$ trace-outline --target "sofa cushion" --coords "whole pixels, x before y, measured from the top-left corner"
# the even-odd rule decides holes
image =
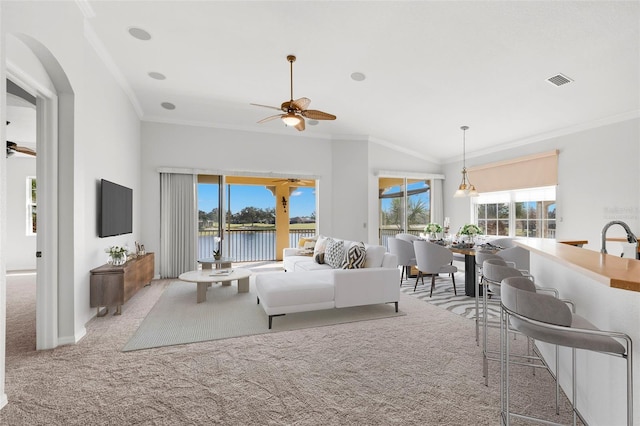
[[[365,264],[365,268],[381,267],[384,257],[386,250],[384,246],[376,245],[371,245],[365,244],[366,253]]]
[[[325,253],[329,238],[321,235],[319,235],[315,244],[314,249],[313,257],[315,258],[319,253]]]
[[[343,261],[342,269],[355,269],[364,268],[365,264],[366,254],[364,243],[355,243],[350,246],[345,252],[344,263]]]
[[[340,240],[334,240],[330,238],[327,244],[327,247],[325,253],[325,263],[335,269],[337,268],[341,268],[343,264],[344,254],[344,241]]]
[[[332,302],[334,299],[334,288],[332,271],[317,271],[312,273],[300,272],[286,273],[256,274],[256,286],[262,302],[271,308],[285,306],[296,305],[313,304],[325,302]]]

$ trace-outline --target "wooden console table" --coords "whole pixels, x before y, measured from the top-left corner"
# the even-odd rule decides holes
[[[154,253],[149,253],[129,260],[124,265],[118,266],[106,264],[94,269],[90,271],[90,306],[97,309],[97,316],[103,316],[107,314],[109,306],[116,305],[116,310],[115,315],[121,315],[121,306],[127,301],[141,288],[150,283],[154,275]],[[104,312],[100,312],[101,307],[105,307]]]

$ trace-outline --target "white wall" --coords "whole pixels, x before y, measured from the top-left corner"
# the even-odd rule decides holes
[[[600,250],[600,233],[604,225],[611,220],[621,220],[627,223],[636,234],[640,234],[640,162],[640,119],[631,119],[544,140],[531,144],[503,150],[492,154],[467,158],[467,166],[480,165],[555,149],[559,150],[557,201],[557,239],[587,239],[589,243],[586,248]],[[450,163],[445,166],[446,181],[444,186],[445,200],[445,215],[451,218],[453,231],[470,220],[469,198],[454,199],[452,195],[460,182],[461,163]],[[608,236],[625,236],[621,227],[612,227]]]
[[[377,241],[369,241],[367,232],[369,224],[368,209],[368,155],[369,145],[366,140],[333,140],[332,145],[333,179],[332,198],[334,207],[332,212],[333,222],[333,236],[349,240],[371,243],[377,243]]]
[[[34,270],[36,266],[36,235],[27,235],[28,222],[27,205],[27,177],[35,177],[36,169],[36,161],[32,158],[11,157],[6,161],[7,177],[7,233],[6,237],[7,245],[11,249],[6,252],[6,266],[8,271],[25,270]]]
[[[159,209],[160,203],[159,168],[174,168],[192,171],[199,174],[245,174],[257,173],[261,174],[313,176],[318,178],[318,194],[319,202],[317,214],[320,234],[330,235],[333,231],[332,214],[332,167],[331,144],[330,140],[302,136],[293,130],[290,135],[271,134],[159,123],[142,122],[142,156],[139,171],[141,175],[143,191],[142,205],[144,206],[141,241],[147,251],[158,253],[160,237],[159,232],[160,226]],[[160,255],[156,255],[156,270]]]
[[[47,87],[41,72],[42,66],[25,59],[33,54],[11,54],[15,52],[37,51],[36,55],[54,82],[59,95],[61,114],[68,111],[68,117],[59,122],[59,167],[57,191],[60,213],[58,263],[58,338],[61,343],[70,343],[78,340],[84,333],[84,324],[95,315],[95,309],[89,308],[89,270],[103,264],[107,258],[104,250],[108,245],[125,243],[136,239],[142,218],[140,214],[140,123],[134,107],[84,35],[84,18],[75,2],[2,2],[2,21],[0,29],[6,40],[13,33],[30,46],[19,46],[7,51],[7,60],[30,80]],[[97,238],[97,182],[103,177],[134,189],[134,233],[128,237]]]

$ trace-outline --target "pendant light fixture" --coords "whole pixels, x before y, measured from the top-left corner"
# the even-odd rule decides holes
[[[462,177],[462,181],[454,195],[455,198],[462,197],[476,197],[479,195],[474,185],[471,184],[469,180],[467,175],[466,164],[466,131],[470,128],[467,126],[461,126],[461,130],[463,130],[463,160]]]

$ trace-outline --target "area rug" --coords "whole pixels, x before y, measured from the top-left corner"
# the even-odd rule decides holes
[[[457,295],[454,294],[453,287],[449,275],[443,275],[436,278],[435,288],[431,297],[430,295],[431,281],[430,277],[426,277],[422,285],[422,278],[414,292],[415,278],[410,278],[403,281],[401,287],[401,291],[406,294],[454,313],[466,318],[475,319],[475,297],[470,297],[465,295],[464,281],[464,272],[455,274]],[[500,315],[500,307],[496,304],[489,304],[487,311],[487,315],[490,320],[498,319]],[[482,312],[481,303],[480,299],[480,315]]]
[[[137,330],[123,348],[123,352],[242,336],[269,333],[391,317],[405,315],[402,311],[395,313],[395,304],[384,304],[296,313],[274,318],[272,329],[268,330],[268,317],[257,301],[253,279],[251,279],[249,293],[238,293],[236,285],[226,286],[215,284],[207,290],[207,300],[202,303],[196,303],[196,284],[178,281],[173,282],[166,288],[158,301],[147,315]]]

